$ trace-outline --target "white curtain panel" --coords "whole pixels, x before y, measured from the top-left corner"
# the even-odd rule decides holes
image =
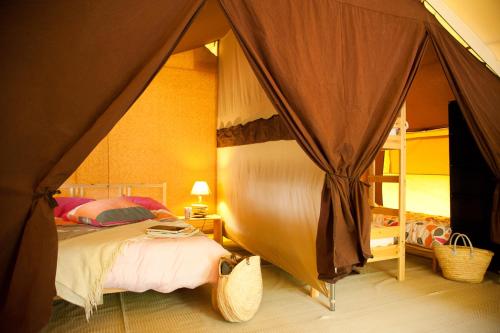
[[[316,236],[320,207],[321,191],[325,175],[305,154],[295,141],[274,141],[264,143],[222,148],[218,148],[218,210],[225,222],[225,230],[232,239],[247,249],[289,272],[294,276],[316,288],[324,291],[324,284],[317,280],[316,259]]]
[[[220,40],[219,49],[219,63],[218,116],[217,129],[243,124],[261,118],[268,118],[277,113],[260,85],[249,64],[233,33],[229,32],[225,37]]]

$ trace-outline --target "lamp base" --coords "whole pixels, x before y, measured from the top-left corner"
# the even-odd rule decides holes
[[[208,206],[204,204],[197,203],[191,205],[192,209],[192,213],[194,218],[199,217],[205,217],[208,213]]]

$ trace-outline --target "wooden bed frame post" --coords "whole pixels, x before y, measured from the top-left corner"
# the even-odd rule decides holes
[[[162,184],[162,202],[165,207],[167,204],[167,184],[168,183],[164,182]]]

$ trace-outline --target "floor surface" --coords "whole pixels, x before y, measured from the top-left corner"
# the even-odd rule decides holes
[[[482,284],[471,284],[449,281],[432,272],[429,260],[408,255],[406,268],[407,280],[399,283],[393,276],[396,271],[396,261],[369,264],[360,274],[350,276],[338,282],[336,286],[337,310],[331,313],[326,306],[327,298],[311,299],[307,293],[307,287],[283,271],[271,265],[263,266],[264,293],[260,309],[252,320],[246,323],[227,323],[211,308],[210,287],[204,286],[194,290],[182,289],[169,294],[163,294],[152,291],[140,294],[128,293],[106,295],[104,302],[87,322],[83,309],[63,301],[54,301],[53,317],[44,332],[261,332],[468,332],[500,332],[500,283],[498,275],[490,274]]]

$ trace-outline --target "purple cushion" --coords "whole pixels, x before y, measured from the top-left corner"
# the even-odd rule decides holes
[[[68,212],[80,205],[93,201],[95,201],[95,199],[79,197],[55,197],[56,200],[58,204],[58,206],[54,208],[54,217],[59,217],[68,220],[67,215]]]
[[[159,210],[161,209],[168,210],[164,205],[157,201],[149,197],[131,196],[122,196],[127,200],[143,207],[149,210]]]

